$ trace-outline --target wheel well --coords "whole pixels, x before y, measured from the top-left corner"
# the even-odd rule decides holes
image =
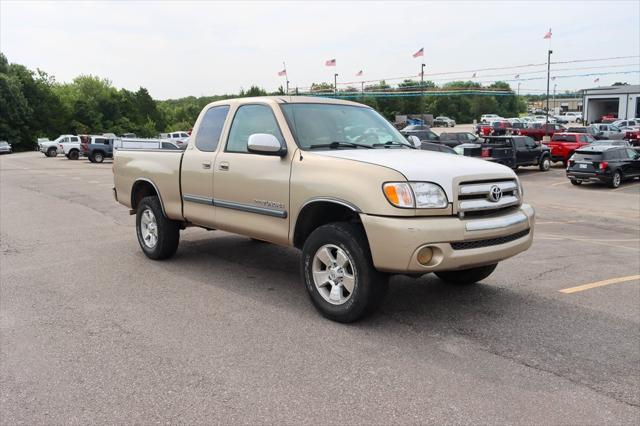
[[[71,151],[69,152],[79,151],[79,150],[75,148],[73,148],[69,150]]]
[[[151,196],[159,196],[154,185],[150,182],[145,180],[139,180],[134,183],[132,188],[131,195],[131,209],[136,210],[139,203],[144,197]]]
[[[294,246],[301,249],[308,236],[316,229],[323,225],[334,222],[342,222],[361,223],[358,212],[352,208],[345,205],[330,201],[317,201],[305,205],[298,215],[294,232],[294,236],[293,240]]]

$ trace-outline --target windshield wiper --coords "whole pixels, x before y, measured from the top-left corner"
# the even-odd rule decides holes
[[[372,149],[373,147],[369,145],[347,142],[334,141],[328,144],[320,144],[310,145],[308,149],[328,148],[333,149],[337,149],[342,147],[355,148],[359,148],[359,147],[363,148]]]
[[[408,147],[412,149],[416,149],[418,148],[408,143],[399,142],[395,141],[387,141],[389,142],[373,144],[374,148],[376,146],[390,147],[391,146],[404,146]]]

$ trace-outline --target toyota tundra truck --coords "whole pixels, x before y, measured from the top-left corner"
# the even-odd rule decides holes
[[[533,240],[534,209],[523,202],[522,186],[513,171],[507,167],[482,160],[416,149],[417,137],[406,138],[372,108],[352,102],[317,97],[253,97],[209,103],[199,115],[185,151],[118,149],[114,157],[114,196],[136,216],[136,235],[142,251],[149,259],[167,259],[176,253],[181,230],[193,226],[211,230],[222,230],[301,250],[300,265],[302,279],[316,310],[333,321],[352,322],[375,310],[385,296],[390,273],[417,276],[433,272],[446,283],[469,284],[485,280],[495,269],[498,263],[528,249]]]

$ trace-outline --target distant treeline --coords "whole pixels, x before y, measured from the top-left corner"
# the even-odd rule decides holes
[[[134,133],[141,137],[152,137],[161,132],[191,129],[203,106],[213,101],[236,97],[273,95],[284,94],[283,87],[273,93],[268,93],[256,85],[247,90],[241,90],[238,94],[198,97],[191,96],[174,100],[157,101],[152,98],[146,89],[141,87],[136,91],[115,88],[108,79],[83,75],[76,78],[70,83],[57,83],[54,77],[41,70],[33,71],[20,64],[8,63],[6,56],[0,52],[0,139],[12,143],[14,151],[34,150],[38,136],[54,138],[61,134]],[[423,112],[435,115],[447,115],[460,123],[469,122],[485,113],[495,113],[505,117],[514,116],[526,109],[526,101],[515,96],[456,95],[447,96],[379,97],[367,95],[365,90],[364,98],[355,100],[370,105],[391,120],[398,114],[415,114]],[[452,82],[442,87],[482,88],[479,84],[471,82]],[[367,90],[386,90],[390,87],[383,81],[377,85],[368,86]],[[499,82],[489,86],[490,89],[511,90],[508,84]],[[408,80],[398,86],[413,87],[421,83]],[[424,82],[426,87],[436,87],[433,82]],[[326,82],[314,87],[324,87]]]

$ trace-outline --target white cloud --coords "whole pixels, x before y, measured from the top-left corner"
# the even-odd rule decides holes
[[[422,60],[411,58],[411,53],[424,45],[427,73],[545,62],[547,43],[541,38],[549,27],[553,28],[554,60],[638,55],[640,50],[640,4],[636,2],[340,2],[5,2],[0,4],[0,48],[11,61],[42,69],[56,76],[59,81],[68,81],[80,74],[94,74],[108,78],[117,86],[136,90],[138,86],[146,86],[154,97],[163,98],[235,92],[254,83],[272,91],[284,81],[275,74],[286,60],[292,86],[308,86],[311,82],[332,81],[334,69],[323,67],[324,60],[336,57],[341,81],[355,80],[355,73],[362,68],[367,79],[417,74]],[[559,91],[592,86],[593,77],[556,80]],[[639,83],[638,73],[633,75],[601,77],[601,84],[622,80]],[[522,82],[523,88],[544,89],[545,81]],[[465,80],[471,75],[459,75]]]

